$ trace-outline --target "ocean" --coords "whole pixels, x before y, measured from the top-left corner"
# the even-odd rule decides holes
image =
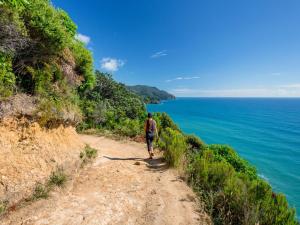
[[[149,112],[167,112],[186,134],[195,134],[208,144],[216,143],[221,144],[227,144],[233,147],[241,156],[249,161],[257,167],[259,175],[268,181],[276,192],[280,192],[286,195],[290,205],[296,208],[298,219],[300,214],[300,98],[178,98],[175,100],[165,101],[160,104],[150,104],[146,106]]]

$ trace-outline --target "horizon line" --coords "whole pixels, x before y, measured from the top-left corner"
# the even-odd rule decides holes
[[[179,96],[173,95],[177,98],[295,98],[293,99],[297,98],[300,98],[300,96]]]

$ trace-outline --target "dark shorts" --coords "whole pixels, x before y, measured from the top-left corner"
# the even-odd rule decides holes
[[[151,151],[152,146],[153,148],[153,144],[154,136],[153,135],[146,134],[146,139],[148,151]]]

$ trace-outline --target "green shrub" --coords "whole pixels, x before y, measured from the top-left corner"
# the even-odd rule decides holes
[[[88,159],[91,159],[96,158],[97,154],[97,150],[93,148],[88,145],[86,145],[85,150],[85,154]]]
[[[181,132],[179,128],[173,121],[169,115],[165,113],[154,113],[153,118],[157,123],[157,125],[159,132],[167,128],[169,128],[176,131]]]
[[[73,41],[71,46],[71,50],[75,59],[76,67],[75,69],[77,73],[84,76],[84,81],[80,87],[79,88],[81,94],[88,90],[92,89],[95,83],[95,75],[93,65],[93,59],[92,55],[90,51],[86,49],[85,45],[79,41]]]
[[[194,157],[191,159],[187,170],[190,178],[189,180],[195,185],[206,191],[218,191],[224,187],[227,178],[231,176],[235,172],[231,165],[224,161],[219,162],[215,162],[213,158],[213,151],[207,150],[201,156],[199,153],[191,157]]]
[[[12,95],[14,91],[15,85],[15,76],[12,71],[12,63],[10,58],[9,57],[5,57],[0,51],[0,101],[2,97],[3,98],[6,98]]]
[[[42,125],[52,123],[61,123],[70,122],[74,124],[80,121],[81,113],[79,109],[78,93],[82,93],[93,86],[95,80],[92,55],[81,42],[77,41],[75,36],[77,31],[77,27],[64,10],[54,8],[50,1],[46,0],[35,0],[31,1],[23,0],[1,0],[0,6],[0,98],[5,98],[10,96],[16,92],[24,92],[28,94],[37,96],[41,99],[37,115],[38,120]],[[72,122],[72,116],[76,121]]]
[[[6,4],[10,5],[14,7],[20,7],[24,6],[28,4],[28,1],[26,0],[0,0],[0,5],[2,4]]]
[[[198,137],[194,135],[186,135],[185,134],[186,142],[188,145],[189,150],[194,151],[203,151],[206,147],[205,143]]]
[[[163,130],[159,140],[160,146],[164,151],[164,157],[169,164],[170,166],[179,167],[183,163],[185,155],[187,149],[187,145],[185,141],[185,137],[179,132],[170,128],[165,128],[167,129]]]
[[[83,166],[87,163],[91,161],[93,159],[97,157],[98,152],[97,150],[93,148],[88,145],[87,144],[82,152],[81,151],[79,156],[81,160],[82,161],[81,166]]]
[[[2,214],[6,211],[8,202],[6,201],[0,201],[0,217],[1,215]]]
[[[272,188],[265,181],[249,172],[246,166],[241,166],[242,159],[231,149],[227,146],[214,146],[199,152],[193,153],[188,155],[188,162],[187,171],[188,181],[201,196],[205,203],[207,211],[212,217],[214,224],[245,224],[254,225],[258,223],[266,225],[278,224],[297,224],[295,217],[295,210],[289,207],[286,198],[282,194],[277,195],[272,192]]]
[[[48,187],[41,184],[37,184],[37,185],[34,190],[32,197],[29,199],[26,200],[28,201],[32,201],[40,199],[45,199],[49,197],[49,191],[50,191]]]
[[[141,134],[143,129],[139,120],[135,120],[125,119],[122,121],[120,121],[116,128],[116,133],[117,133],[123,136],[134,137]]]
[[[85,117],[85,126],[80,127],[93,128],[102,128],[114,131],[123,135],[133,136],[134,134],[138,133],[142,123],[140,119],[144,117],[145,111],[145,106],[139,97],[130,91],[123,85],[113,80],[111,75],[102,73],[96,70],[96,84],[92,89],[81,93],[82,98],[81,107]]]
[[[67,180],[67,176],[62,168],[57,169],[54,173],[53,171],[48,182],[48,185],[51,186],[58,186],[60,187],[64,185]]]
[[[230,147],[226,145],[222,145],[212,144],[214,145],[209,145],[209,149],[213,151],[215,155],[215,156],[218,160],[222,160],[224,159],[234,167],[237,172],[240,172],[245,173],[250,177],[253,179],[257,178],[257,174],[256,169],[255,167],[250,165],[247,161],[243,159]]]

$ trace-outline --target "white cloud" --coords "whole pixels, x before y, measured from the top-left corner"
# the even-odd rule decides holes
[[[167,56],[168,55],[166,50],[162,50],[162,51],[157,52],[150,56],[150,58],[159,58],[165,56]]]
[[[294,85],[284,85],[276,87],[260,88],[256,88],[234,89],[199,89],[183,88],[179,88],[171,90],[170,92],[177,96],[184,96],[207,97],[300,97],[300,85],[296,84]]]
[[[79,40],[86,44],[90,44],[89,43],[91,39],[90,37],[79,33],[78,34],[77,33],[75,37],[78,41]]]
[[[198,76],[194,76],[190,77],[178,77],[171,79],[165,81],[168,82],[169,82],[181,80],[189,80],[196,79],[200,79],[200,77]]]
[[[278,87],[285,88],[296,88],[296,89],[300,88],[300,83],[294,83],[296,84],[292,84],[282,85]]]
[[[102,58],[101,63],[101,68],[108,71],[113,72],[117,71],[118,70],[123,66],[124,66],[125,62],[125,61],[118,59],[107,57],[106,58]]]

